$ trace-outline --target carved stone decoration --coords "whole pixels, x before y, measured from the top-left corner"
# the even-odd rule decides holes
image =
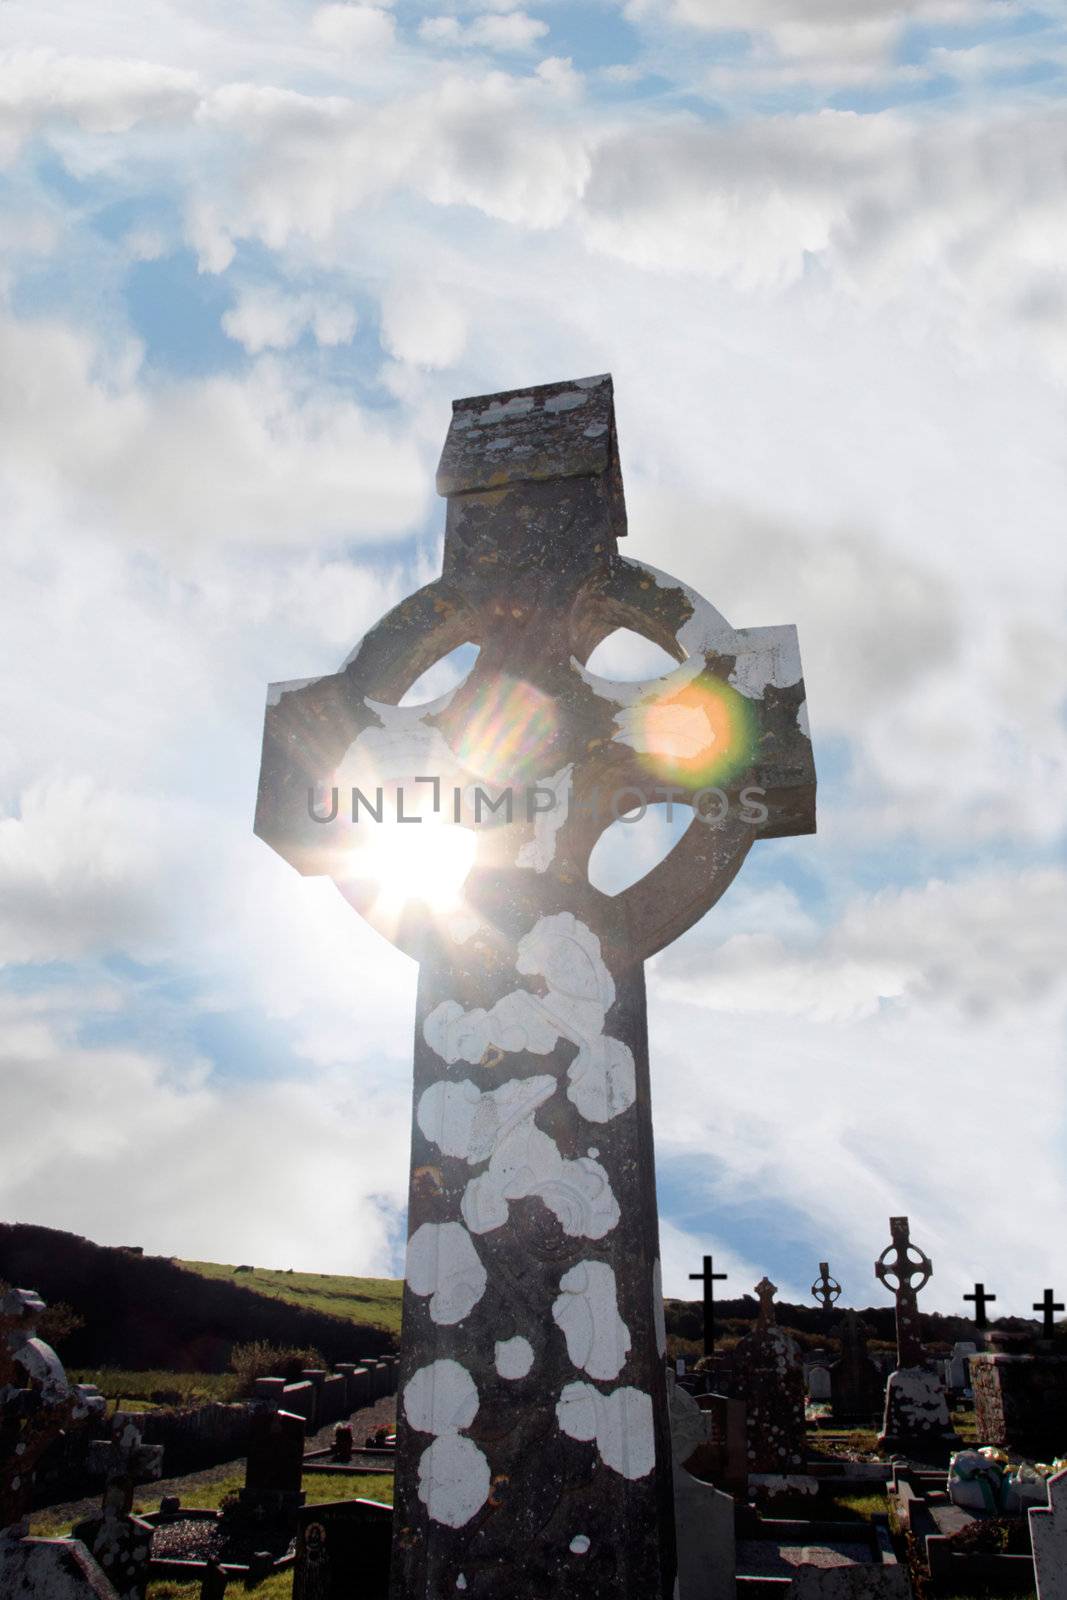
[[[884,1421],[879,1443],[885,1452],[917,1454],[924,1460],[941,1461],[959,1441],[952,1428],[944,1385],[939,1377],[927,1367],[916,1296],[933,1274],[931,1258],[911,1242],[908,1217],[890,1218],[892,1241],[875,1264],[875,1274],[896,1296],[897,1367],[886,1383]]]
[[[468,1600],[546,1596],[577,1600],[616,1591],[670,1599],[676,1572],[664,1371],[643,962],[696,921],[726,890],[755,840],[814,830],[814,775],[795,629],[735,629],[687,586],[617,552],[626,524],[610,378],[600,377],[455,402],[437,483],[448,504],[442,576],[394,608],[331,677],[272,686],[268,700],[256,832],[303,873],[329,875],[361,914],[419,962],[407,1282],[404,1301],[392,1580],[394,1600],[464,1593]],[[592,887],[586,870],[596,841],[618,817],[668,797],[694,814],[677,845],[648,876],[613,897]],[[587,667],[596,645],[622,627],[659,644],[678,664],[661,678],[639,683],[608,681]],[[423,673],[464,643],[479,653],[463,682],[427,705],[399,704]],[[385,818],[400,833],[410,892],[400,896],[380,869]],[[437,873],[458,838],[472,849],[447,901]],[[435,843],[423,884],[409,866],[416,834]]]

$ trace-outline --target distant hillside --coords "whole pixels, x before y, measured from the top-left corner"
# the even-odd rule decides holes
[[[776,1302],[777,1323],[797,1336],[802,1345],[809,1348],[818,1346],[829,1340],[836,1345],[837,1329],[846,1306],[834,1311],[827,1316],[818,1306]],[[733,1341],[751,1330],[758,1308],[754,1296],[716,1300],[716,1325],[722,1347],[727,1349]],[[947,1352],[956,1341],[974,1339],[974,1325],[965,1318],[932,1313],[920,1316],[924,1341],[933,1352],[944,1346]],[[668,1333],[681,1340],[698,1341],[703,1337],[702,1304],[698,1301],[666,1300],[666,1325]],[[871,1346],[895,1347],[895,1307],[891,1302],[887,1305],[860,1309],[860,1314],[869,1331]]]
[[[177,1265],[211,1280],[236,1283],[257,1293],[297,1307],[342,1317],[360,1326],[375,1327],[399,1336],[401,1315],[403,1281],[399,1279],[375,1279],[252,1268],[183,1260]]]
[[[225,1372],[233,1344],[259,1339],[280,1346],[315,1347],[332,1363],[395,1350],[397,1342],[391,1319],[396,1299],[387,1280],[325,1279],[296,1275],[245,1273],[207,1264],[189,1264],[98,1245],[72,1234],[27,1224],[0,1224],[0,1280],[37,1290],[47,1302],[67,1301],[86,1323],[62,1342],[63,1359],[71,1367],[113,1366],[137,1370]],[[279,1278],[291,1284],[292,1294],[279,1295]]]

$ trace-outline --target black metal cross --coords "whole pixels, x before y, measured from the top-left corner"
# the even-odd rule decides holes
[[[1054,1333],[1054,1312],[1067,1309],[1063,1303],[1054,1301],[1054,1291],[1048,1287],[1044,1291],[1043,1301],[1033,1303],[1033,1310],[1042,1312],[1044,1317],[1044,1336],[1050,1339]]]
[[[986,1315],[986,1306],[996,1300],[997,1296],[986,1291],[983,1283],[977,1281],[974,1287],[974,1293],[962,1296],[965,1302],[975,1302],[974,1324],[979,1329],[984,1329],[988,1327],[988,1319]]]
[[[714,1314],[714,1281],[725,1280],[728,1275],[723,1272],[713,1272],[713,1258],[707,1254],[703,1258],[703,1268],[701,1272],[689,1275],[690,1280],[701,1281],[703,1285],[703,1335],[704,1355],[713,1355],[715,1339]]]

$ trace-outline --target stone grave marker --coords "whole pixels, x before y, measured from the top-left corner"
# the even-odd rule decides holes
[[[305,1435],[304,1417],[277,1408],[272,1400],[266,1400],[253,1407],[247,1451],[245,1483],[239,1493],[240,1512],[246,1517],[273,1523],[284,1523],[292,1520],[305,1499],[302,1482]]]
[[[705,1438],[687,1465],[693,1475],[720,1488],[740,1500],[747,1499],[748,1483],[748,1462],[746,1416],[743,1402],[722,1394],[707,1393],[694,1396],[697,1407],[705,1416]]]
[[[885,1394],[885,1408],[880,1447],[890,1453],[917,1453],[924,1459],[939,1459],[960,1443],[951,1426],[943,1380],[927,1366],[916,1296],[929,1280],[933,1269],[929,1257],[911,1242],[908,1217],[890,1218],[892,1241],[875,1264],[875,1274],[896,1296],[897,1367],[888,1378]]]
[[[282,1392],[282,1405],[285,1411],[303,1417],[307,1428],[314,1428],[315,1408],[315,1393],[313,1385],[305,1379],[299,1382],[286,1384]]]
[[[824,1312],[829,1315],[842,1292],[841,1286],[829,1273],[828,1262],[821,1262],[819,1266],[820,1276],[813,1284],[811,1288],[811,1294],[820,1304]]]
[[[975,1306],[974,1323],[979,1330],[985,1330],[989,1325],[986,1310],[987,1305],[995,1301],[997,1296],[986,1291],[983,1283],[977,1282],[974,1287],[974,1292],[963,1296],[964,1302],[973,1302]]]
[[[298,1514],[298,1533],[292,1600],[349,1600],[358,1595],[360,1600],[388,1600],[393,1515],[389,1506],[359,1499],[304,1507]]]
[[[74,1526],[73,1537],[83,1543],[105,1572],[121,1600],[145,1600],[151,1562],[152,1525],[133,1515],[133,1501],[138,1484],[161,1477],[164,1447],[144,1444],[139,1429],[127,1416],[115,1417],[110,1438],[95,1440],[90,1444],[89,1470],[105,1477],[101,1513]]]
[[[1047,1340],[1052,1340],[1055,1333],[1055,1314],[1065,1309],[1064,1303],[1055,1300],[1054,1291],[1050,1288],[1045,1288],[1042,1301],[1033,1303],[1033,1309],[1042,1314],[1043,1330],[1043,1337]]]
[[[415,1055],[415,1101],[398,1427],[393,1585],[403,1600],[465,1588],[470,1600],[543,1595],[579,1600],[613,1591],[671,1600],[675,1560],[643,963],[701,917],[726,889],[756,839],[813,831],[814,773],[794,629],[733,629],[698,593],[616,549],[627,528],[609,377],[456,401],[437,479],[448,504],[442,576],[392,610],[334,675],[273,686],[267,708],[256,832],[303,873],[329,875],[366,919],[420,963]],[[647,877],[610,897],[588,883],[587,863],[601,833],[665,792],[694,811],[687,833]],[[473,852],[432,904],[425,878],[401,893],[375,842],[387,794],[398,826],[433,827],[437,866],[467,827]],[[647,684],[608,680],[585,666],[596,645],[622,627],[660,644],[680,664]],[[464,682],[429,705],[402,706],[403,695],[427,669],[467,642],[479,652]]]
[[[867,1353],[868,1329],[854,1309],[844,1313],[840,1334],[841,1355],[830,1367],[831,1404],[834,1421],[868,1423],[882,1411],[884,1399],[884,1381],[881,1373]]]
[[[805,1374],[808,1398],[814,1402],[830,1402],[832,1394],[830,1369],[826,1366],[821,1364],[815,1364],[808,1367]]]
[[[702,1285],[703,1335],[703,1356],[708,1357],[714,1356],[715,1348],[714,1282],[726,1280],[728,1276],[725,1272],[714,1272],[713,1267],[713,1257],[705,1254],[701,1272],[689,1274],[690,1281],[699,1281]]]
[[[678,1568],[678,1600],[735,1600],[737,1590],[735,1574],[735,1504],[731,1495],[696,1477],[686,1464],[699,1460],[701,1449],[707,1443],[711,1418],[699,1408],[698,1403],[669,1377],[668,1390],[672,1445],[673,1479]]]
[[[971,1357],[977,1353],[977,1345],[972,1341],[962,1341],[954,1343],[950,1357],[946,1364],[946,1381],[950,1389],[962,1391],[970,1387],[969,1362]]]
[[[1049,1502],[1047,1507],[1030,1507],[1028,1515],[1034,1562],[1037,1600],[1067,1600],[1067,1469],[1049,1478]]]
[[[735,1394],[745,1402],[749,1477],[770,1475],[794,1477],[805,1474],[806,1451],[804,1389],[800,1355],[795,1340],[777,1325],[773,1299],[778,1290],[766,1277],[755,1287],[760,1306],[755,1329],[738,1342],[735,1351]]]

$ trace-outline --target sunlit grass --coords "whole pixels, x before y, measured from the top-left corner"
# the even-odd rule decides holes
[[[255,1267],[252,1271],[236,1273],[232,1265],[193,1261],[178,1261],[178,1265],[205,1278],[228,1281],[257,1293],[297,1306],[342,1317],[357,1325],[376,1328],[395,1334],[400,1332],[402,1280],[367,1278],[307,1273]]]

